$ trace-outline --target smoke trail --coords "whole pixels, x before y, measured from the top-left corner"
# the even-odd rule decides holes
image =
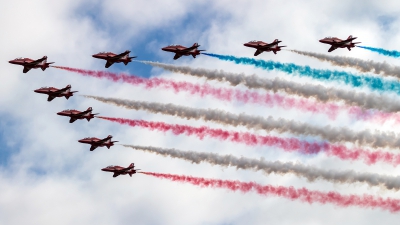
[[[400,57],[400,53],[399,51],[391,50],[393,51],[383,49],[381,48],[376,48],[364,46],[355,46],[357,47],[369,50],[375,52],[376,52],[383,55],[397,58]]]
[[[288,50],[298,54],[307,56],[315,58],[321,61],[325,61],[330,63],[336,66],[349,67],[354,68],[362,72],[372,72],[377,74],[381,74],[387,76],[392,76],[400,79],[400,67],[391,65],[385,62],[381,63],[382,62],[377,62],[370,60],[364,60],[356,58],[351,57],[339,56],[332,56],[330,55],[311,52],[302,51],[294,50]]]
[[[317,113],[322,113],[328,115],[330,119],[335,119],[341,107],[333,103],[325,104],[317,103],[311,100],[294,98],[275,93],[258,94],[258,92],[250,91],[242,91],[229,88],[215,88],[208,84],[194,84],[189,82],[179,81],[173,81],[168,79],[158,78],[154,78],[148,79],[139,77],[134,75],[120,74],[104,71],[85,70],[67,67],[53,66],[53,67],[77,73],[85,76],[89,76],[99,78],[105,78],[116,82],[120,81],[134,85],[144,85],[146,89],[156,88],[160,88],[172,90],[176,92],[187,92],[193,95],[197,95],[202,97],[207,95],[223,101],[237,101],[245,103],[251,103],[265,105],[271,107],[277,106],[286,109],[295,108],[302,111]]]
[[[393,133],[377,132],[373,133],[369,131],[365,131],[357,133],[347,128],[333,128],[329,126],[321,127],[315,127],[306,124],[280,118],[275,120],[271,116],[267,118],[256,116],[250,116],[243,113],[238,115],[220,110],[202,109],[191,108],[172,104],[151,103],[138,101],[111,98],[107,98],[95,96],[84,95],[84,97],[91,98],[105,103],[112,104],[130,109],[139,110],[145,110],[154,113],[158,113],[175,116],[188,119],[202,119],[206,121],[210,121],[226,125],[240,126],[244,126],[248,128],[258,128],[270,131],[274,130],[281,133],[288,132],[299,135],[310,135],[319,136],[331,142],[343,142],[341,141],[355,142],[359,144],[367,144],[376,147],[400,147],[400,139]]]
[[[293,174],[299,177],[304,177],[310,182],[321,179],[334,183],[354,183],[359,182],[366,183],[371,186],[383,186],[388,189],[400,190],[400,177],[390,176],[368,173],[359,173],[352,170],[340,171],[324,170],[298,163],[274,161],[275,162],[267,161],[260,159],[260,160],[242,157],[239,158],[231,155],[220,155],[213,153],[186,151],[182,151],[174,149],[168,149],[146,146],[122,145],[125,147],[133,148],[134,149],[157,154],[167,157],[182,159],[194,163],[198,164],[202,162],[206,162],[212,165],[217,165],[226,167],[230,166],[245,170],[262,171],[268,175],[273,173],[282,175],[289,174]]]
[[[283,63],[253,59],[253,58],[231,56],[206,53],[202,53],[202,54],[217,58],[221,60],[232,61],[238,64],[253,65],[253,66],[267,70],[278,70],[284,72],[288,74],[298,75],[310,77],[314,79],[332,81],[341,81],[348,85],[355,87],[368,87],[372,90],[383,91],[391,91],[397,94],[400,94],[400,82],[391,80],[386,80],[379,77],[375,77],[362,75],[356,75],[348,72],[342,71],[329,70],[313,69],[308,66],[301,66],[291,63]]]
[[[314,191],[304,188],[295,189],[292,186],[288,187],[281,186],[263,185],[252,182],[243,182],[231,180],[210,179],[190,176],[168,174],[145,172],[139,172],[141,173],[159,178],[166,179],[173,181],[192,184],[201,187],[221,188],[228,189],[232,191],[239,191],[243,193],[247,193],[253,191],[261,195],[266,196],[281,197],[292,200],[298,200],[302,202],[311,204],[316,203],[324,204],[328,203],[343,207],[356,206],[364,208],[380,208],[392,212],[392,213],[400,211],[400,200],[389,198],[383,198],[370,195],[342,195],[336,192],[328,192]]]
[[[143,128],[165,132],[171,131],[175,135],[179,135],[183,134],[189,136],[195,136],[201,140],[205,137],[209,137],[225,141],[229,141],[237,143],[242,143],[251,146],[270,146],[279,148],[287,152],[298,152],[302,154],[315,154],[323,152],[329,156],[334,156],[344,160],[362,160],[369,165],[374,164],[378,162],[382,162],[396,166],[400,165],[400,155],[381,151],[373,152],[362,149],[349,149],[345,146],[341,145],[333,145],[325,142],[321,143],[304,141],[294,138],[282,138],[274,136],[266,136],[258,135],[247,132],[240,132],[209,128],[205,126],[199,127],[195,127],[186,125],[170,124],[162,122],[155,122],[140,120],[132,120],[120,118],[115,118],[96,116],[99,118],[135,127],[137,126]]]
[[[270,108],[275,106],[287,109],[295,108],[304,112],[321,113],[326,115],[331,119],[335,119],[341,110],[345,110],[356,119],[382,123],[387,120],[394,119],[396,123],[400,123],[400,115],[396,115],[379,112],[366,111],[355,107],[348,107],[342,106],[332,103],[321,103],[310,100],[294,98],[275,93],[260,94],[257,92],[248,91],[243,91],[225,88],[215,88],[207,84],[200,85],[187,82],[181,82],[158,78],[147,79],[133,75],[124,74],[120,74],[104,71],[85,70],[67,67],[53,66],[53,67],[77,73],[86,76],[90,76],[98,78],[105,78],[116,82],[120,81],[134,85],[143,85],[146,89],[156,88],[160,88],[172,90],[176,92],[187,92],[193,95],[197,95],[202,97],[208,95],[223,101],[237,101],[245,103],[251,103],[269,106]]]
[[[257,88],[276,92],[281,91],[291,94],[308,98],[313,97],[322,102],[333,101],[343,101],[349,105],[356,105],[365,109],[377,109],[389,112],[395,112],[400,111],[400,101],[389,96],[372,93],[369,94],[365,93],[325,87],[321,85],[305,84],[301,84],[279,78],[271,79],[261,78],[255,75],[247,76],[243,74],[231,73],[220,70],[210,70],[199,68],[194,69],[190,67],[182,66],[177,66],[166,64],[147,61],[137,61],[147,64],[165,69],[174,72],[205,78],[210,80],[225,81],[234,86],[242,84],[249,88]]]

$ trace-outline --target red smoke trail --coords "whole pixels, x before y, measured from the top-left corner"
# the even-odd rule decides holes
[[[381,151],[373,152],[362,149],[349,149],[345,146],[326,143],[312,143],[294,138],[283,138],[272,136],[265,136],[244,132],[229,131],[220,129],[215,129],[204,126],[200,127],[194,127],[186,125],[170,124],[162,122],[153,122],[141,120],[135,120],[97,116],[99,118],[135,127],[137,126],[143,128],[165,132],[171,131],[175,135],[183,134],[189,136],[195,136],[201,139],[207,136],[220,140],[227,140],[232,142],[243,143],[252,146],[271,146],[280,148],[287,152],[297,152],[305,154],[315,154],[321,152],[323,152],[329,156],[335,156],[343,160],[362,160],[369,165],[379,162],[384,162],[396,166],[400,164],[400,155]]]
[[[288,187],[267,185],[263,186],[254,182],[244,182],[228,180],[211,179],[189,176],[168,174],[145,172],[139,172],[141,173],[159,178],[169,179],[170,180],[179,182],[188,183],[201,187],[222,188],[228,189],[232,191],[239,191],[246,193],[254,191],[261,195],[287,198],[291,200],[299,200],[303,202],[311,204],[314,203],[319,203],[323,204],[330,203],[341,207],[356,206],[364,208],[379,208],[390,211],[392,213],[400,211],[400,200],[389,198],[383,199],[383,198],[370,195],[342,195],[336,192],[327,192],[313,191],[303,188],[296,189],[293,187]]]
[[[148,79],[132,75],[124,74],[119,74],[106,71],[100,71],[86,70],[66,67],[54,66],[53,67],[81,74],[81,75],[99,78],[106,78],[115,82],[121,81],[127,83],[135,85],[143,85],[148,89],[159,87],[167,89],[171,89],[176,92],[185,91],[193,95],[197,95],[204,96],[208,95],[224,101],[231,101],[235,100],[245,103],[251,103],[262,104],[270,107],[277,106],[286,109],[296,108],[303,111],[315,113],[322,113],[327,115],[331,119],[335,119],[339,113],[340,110],[344,110],[357,119],[374,121],[375,122],[383,123],[388,120],[394,119],[396,123],[400,123],[400,115],[391,113],[386,113],[370,110],[365,111],[358,107],[350,107],[350,108],[332,103],[321,103],[305,98],[294,98],[274,93],[259,94],[258,92],[250,91],[242,91],[229,88],[217,88],[213,87],[208,84],[196,84],[180,81],[175,81],[159,78],[154,78]]]

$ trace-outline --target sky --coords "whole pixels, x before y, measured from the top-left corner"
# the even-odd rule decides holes
[[[55,114],[64,109],[84,110],[91,106],[94,112],[103,116],[218,128],[234,131],[244,131],[262,135],[270,135],[320,141],[318,137],[245,128],[127,109],[85,98],[80,95],[91,95],[161,103],[168,103],[200,109],[217,109],[237,114],[244,113],[255,116],[279,118],[301,122],[316,126],[346,127],[354,131],[373,130],[397,132],[397,126],[390,122],[378,123],[356,120],[343,112],[334,120],[322,114],[249,103],[222,101],[209,96],[201,96],[158,88],[148,89],[142,86],[88,77],[55,68],[32,70],[24,74],[21,67],[7,62],[18,57],[37,59],[45,55],[57,66],[130,74],[147,78],[156,77],[245,91],[249,89],[242,85],[232,87],[227,83],[207,80],[170,72],[134,61],[127,65],[115,64],[108,69],[104,68],[105,61],[90,56],[103,50],[118,53],[128,50],[139,59],[195,68],[215,69],[267,78],[279,77],[300,83],[309,83],[352,90],[339,82],[328,82],[290,75],[276,71],[268,71],[248,65],[238,65],[204,55],[195,58],[183,57],[175,61],[172,54],[160,49],[170,44],[189,46],[196,42],[209,53],[253,58],[254,50],[242,45],[251,40],[272,41],[277,38],[289,49],[327,54],[329,47],[317,41],[327,36],[347,37],[353,34],[362,45],[400,51],[398,13],[400,6],[397,1],[350,1],[261,0],[247,1],[121,0],[111,1],[81,0],[26,0],[4,1],[0,2],[0,50],[0,224],[174,224],[223,225],[250,224],[378,224],[398,224],[399,213],[393,213],[378,208],[342,207],[331,204],[309,203],[277,197],[263,196],[251,191],[245,194],[217,188],[205,188],[139,174],[114,178],[100,169],[110,165],[128,166],[132,162],[143,171],[186,175],[209,178],[257,182],[263,185],[279,185],[323,191],[334,191],[344,194],[365,194],[400,199],[399,193],[382,187],[371,187],[363,183],[341,184],[318,180],[311,182],[293,175],[270,174],[202,163],[196,164],[123,147],[118,145],[89,152],[89,146],[76,141],[85,137],[105,137],[110,134],[118,143],[233,155],[270,161],[293,162],[333,171],[350,170],[394,176],[400,175],[400,168],[380,162],[373,165],[367,165],[360,161],[346,161],[324,154],[308,155],[284,152],[279,147],[253,146],[208,138],[199,139],[193,136],[177,135],[114,123],[96,118],[88,122],[83,120],[70,124],[67,118]],[[313,68],[358,72],[353,69],[339,67],[287,51],[280,51],[276,55],[270,52],[259,54],[258,59],[309,66]],[[398,64],[398,59],[388,57],[360,48],[338,49],[328,54]],[[69,99],[59,98],[47,103],[47,96],[32,92],[42,86],[64,87],[68,84],[78,93]],[[368,88],[357,88],[361,92],[371,93]],[[385,149],[395,154],[399,149]],[[253,90],[261,94],[268,93],[263,90]],[[391,95],[394,100],[399,97]]]

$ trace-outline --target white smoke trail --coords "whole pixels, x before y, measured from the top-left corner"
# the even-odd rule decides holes
[[[206,162],[213,165],[226,166],[230,166],[246,170],[262,171],[268,174],[274,173],[283,175],[286,174],[293,174],[299,177],[303,177],[310,181],[314,181],[320,179],[336,183],[349,183],[364,182],[371,186],[383,186],[388,189],[399,190],[400,188],[400,177],[389,176],[370,173],[359,173],[352,170],[340,171],[324,170],[298,163],[274,161],[275,162],[267,161],[260,159],[260,160],[242,157],[239,158],[231,155],[221,155],[213,153],[186,151],[182,151],[174,149],[168,149],[146,146],[123,145],[123,146],[135,149],[158,154],[164,156],[168,156],[172,158],[178,158],[198,164],[202,162]]]
[[[311,52],[302,51],[294,50],[288,50],[298,54],[307,56],[315,58],[321,61],[325,61],[337,66],[354,68],[362,72],[372,72],[378,74],[400,78],[400,67],[389,64],[385,62],[377,62],[370,60],[364,60],[356,58],[351,57],[337,56],[333,56]]]
[[[281,91],[291,94],[308,98],[313,97],[322,102],[333,101],[343,101],[349,105],[355,105],[367,109],[377,109],[388,112],[395,112],[400,111],[400,100],[384,95],[373,93],[365,93],[325,87],[321,85],[307,84],[302,84],[290,81],[280,78],[269,79],[265,78],[261,78],[256,75],[249,75],[226,72],[222,70],[209,70],[201,68],[193,68],[185,66],[179,66],[147,61],[137,61],[143,63],[162,68],[169,71],[184,74],[208,79],[209,80],[225,81],[234,86],[241,84],[249,88],[254,88],[263,89],[276,92]]]
[[[145,110],[154,113],[163,113],[161,114],[176,116],[188,119],[202,119],[206,121],[210,121],[226,125],[240,126],[244,126],[250,129],[255,128],[263,129],[269,131],[276,131],[281,133],[286,132],[290,132],[297,135],[311,135],[321,137],[331,142],[341,142],[346,141],[364,145],[370,145],[374,147],[400,147],[400,139],[394,133],[380,132],[371,132],[367,130],[362,132],[355,132],[345,127],[339,128],[334,128],[330,126],[320,127],[315,127],[307,124],[281,118],[275,119],[272,117],[265,118],[258,116],[252,116],[242,113],[238,115],[221,110],[201,109],[187,107],[171,104],[152,103],[139,101],[111,98],[107,98],[95,96],[83,95],[85,97],[94,99],[105,103],[112,104],[130,109],[139,110]]]

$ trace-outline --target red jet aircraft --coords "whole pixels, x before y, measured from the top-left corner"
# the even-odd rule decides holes
[[[196,49],[201,45],[198,45],[198,43],[194,43],[192,47],[186,47],[179,45],[170,45],[166,47],[162,48],[162,50],[169,52],[174,52],[175,54],[174,58],[173,59],[175,60],[181,57],[182,56],[187,56],[192,55],[193,58],[196,58],[196,55],[200,55],[201,51],[206,51],[204,50],[200,50]]]
[[[330,44],[331,46],[328,52],[332,52],[334,50],[338,48],[348,48],[349,52],[350,51],[352,50],[350,49],[355,47],[355,44],[358,44],[362,42],[357,42],[353,43],[352,41],[356,39],[358,37],[352,37],[352,35],[350,35],[346,40],[342,40],[336,37],[327,37],[323,39],[319,40],[319,42],[326,44]]]
[[[263,52],[270,52],[270,51],[274,52],[275,55],[276,53],[276,52],[281,50],[282,47],[287,47],[285,46],[278,46],[278,43],[283,42],[276,39],[271,43],[268,43],[270,44],[260,41],[251,41],[247,43],[244,44],[244,46],[258,49],[255,51],[254,56],[256,56],[262,53]]]
[[[112,137],[111,135],[107,135],[109,136],[103,139],[101,139],[94,137],[90,137],[79,140],[77,141],[81,143],[90,144],[91,146],[90,151],[92,151],[96,149],[98,147],[102,147],[106,146],[108,149],[112,146],[113,146],[115,142],[119,142],[117,141],[111,141]]]
[[[102,169],[100,170],[107,172],[111,172],[115,173],[113,175],[114,178],[120,175],[124,175],[129,174],[131,176],[137,172],[137,170],[141,170],[139,169],[134,169],[134,163],[132,163],[127,167],[126,168],[119,166],[112,166],[112,165]]]
[[[89,122],[90,120],[91,119],[95,117],[93,116],[98,114],[92,114],[92,107],[89,107],[88,109],[82,112],[77,110],[65,110],[61,112],[58,112],[57,115],[66,116],[71,117],[69,121],[71,123],[72,123],[79,119],[87,119]]]
[[[92,57],[100,59],[103,59],[107,61],[105,65],[105,68],[108,68],[115,63],[123,63],[126,65],[130,62],[132,62],[132,58],[136,58],[136,56],[132,57],[129,57],[129,53],[132,51],[127,50],[126,51],[122,53],[117,55],[117,54],[110,52],[101,52],[97,54],[92,55]]]
[[[59,89],[52,87],[43,87],[39,89],[34,90],[34,92],[38,93],[45,94],[49,95],[47,101],[51,102],[54,98],[59,97],[65,97],[66,99],[70,99],[68,98],[74,95],[72,94],[78,91],[70,91],[71,87],[71,85],[67,85],[65,88]]]
[[[20,65],[24,66],[23,73],[27,73],[29,70],[33,69],[40,68],[44,71],[45,69],[49,67],[50,63],[51,64],[55,62],[47,63],[47,56],[43,56],[42,58],[37,60],[33,60],[29,58],[17,58],[13,60],[10,60],[9,63],[13,64]]]

